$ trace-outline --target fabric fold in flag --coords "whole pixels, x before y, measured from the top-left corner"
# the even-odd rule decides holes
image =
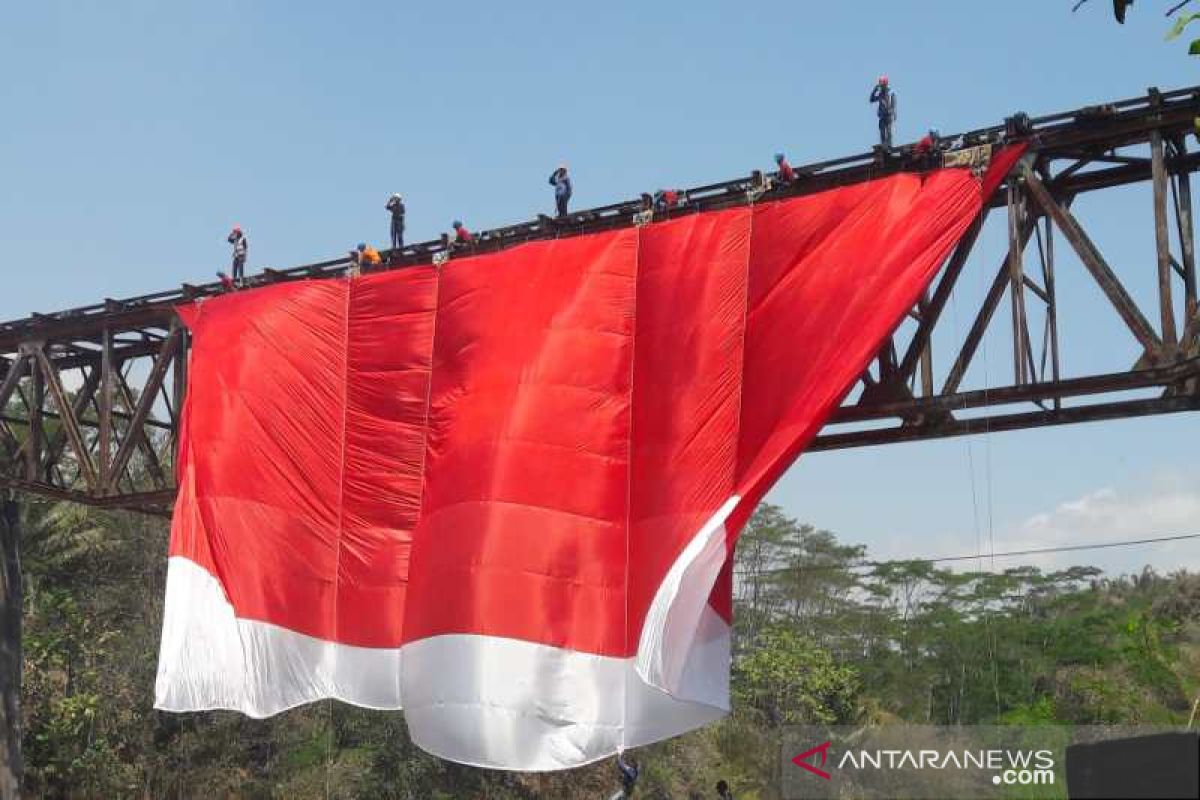
[[[404,709],[414,741],[439,756],[481,766],[531,771],[572,767],[702,726],[728,711],[733,546],[755,505],[806,446],[937,271],[1021,151],[1000,150],[985,176],[961,168],[892,176],[801,197],[679,217],[635,228],[521,245],[506,251],[360,277],[284,283],[180,307],[193,342],[182,418],[156,706],[173,712],[223,708],[261,717],[325,697],[380,709]]]

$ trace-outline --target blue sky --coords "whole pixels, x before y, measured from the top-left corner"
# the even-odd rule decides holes
[[[1071,0],[1024,0],[998,5],[941,2],[601,4],[459,3],[441,6],[374,2],[67,3],[8,4],[0,14],[0,105],[6,112],[0,131],[0,234],[7,260],[0,319],[209,279],[227,260],[226,230],[235,221],[248,228],[252,267],[292,265],[336,256],[358,241],[386,239],[385,197],[400,190],[408,203],[410,240],[433,238],[458,216],[477,229],[528,218],[553,206],[545,175],[562,159],[572,166],[578,207],[601,204],[665,185],[694,185],[746,173],[782,148],[796,164],[866,150],[876,133],[866,95],[878,73],[888,72],[901,98],[897,140],[913,140],[930,124],[946,132],[994,123],[1016,110],[1038,114],[1200,82],[1200,73],[1179,42],[1163,43],[1165,3],[1138,2],[1121,28],[1100,0],[1071,15]],[[1097,521],[1118,519],[1142,536],[1200,530],[1194,445],[1198,419],[1191,415],[813,455],[790,472],[771,497],[794,514],[889,556],[971,552],[990,526],[997,550],[1030,537],[1050,543],[1120,535]],[[1147,297],[1154,253],[1148,194],[1139,189],[1080,203],[1080,214],[1135,295]],[[1063,346],[1067,374],[1122,362],[1131,345],[1110,320],[1097,317],[1082,271],[1059,279],[1076,344]],[[1112,568],[1200,562],[1200,552],[1158,549],[1121,555]],[[1006,383],[1006,341],[994,338],[976,371],[976,385]],[[1004,235],[989,231],[984,250],[998,252]],[[973,310],[967,297],[957,301],[963,328]],[[981,288],[983,269],[967,276]]]

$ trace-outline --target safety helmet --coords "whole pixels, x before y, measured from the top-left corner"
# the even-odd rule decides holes
[[[398,193],[394,193],[391,195],[391,199],[400,200],[402,199],[401,195]]]

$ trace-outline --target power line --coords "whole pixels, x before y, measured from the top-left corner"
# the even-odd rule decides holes
[[[798,571],[813,571],[833,569],[852,569],[871,568],[890,565],[922,563],[927,564],[966,561],[986,558],[990,559],[1067,552],[1104,549],[1119,547],[1153,544],[1184,540],[1200,539],[1200,533],[1183,534],[1109,542],[1039,548],[1001,552],[926,558],[894,559],[878,561],[869,560],[846,564],[819,564],[780,568],[763,571],[770,573]]]
[[[996,558],[1087,550],[1102,549],[1200,538],[1200,533],[1190,533],[1177,535],[1111,542],[1030,549],[986,554],[987,558]],[[936,563],[969,560],[985,557],[985,554],[976,554],[920,559],[897,559],[881,562],[862,562],[862,566],[876,566],[888,563],[909,563],[914,561],[925,563]]]

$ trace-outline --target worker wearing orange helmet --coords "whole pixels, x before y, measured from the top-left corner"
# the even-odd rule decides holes
[[[887,75],[881,75],[878,80],[869,97],[869,102],[877,104],[880,139],[880,145],[886,150],[890,150],[892,146],[892,129],[896,116],[896,96],[889,84]]]

